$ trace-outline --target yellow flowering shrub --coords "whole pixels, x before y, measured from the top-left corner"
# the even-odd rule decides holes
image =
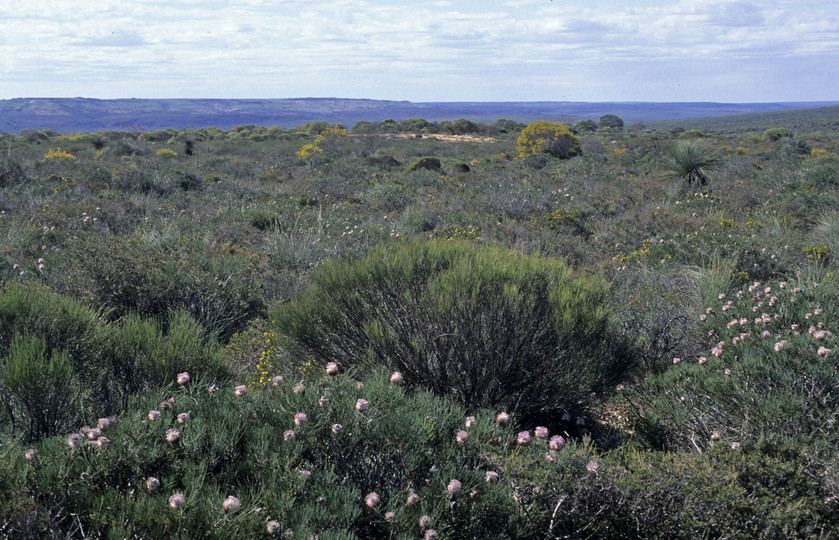
[[[76,156],[58,147],[59,148],[54,149],[50,148],[48,152],[44,154],[43,159],[47,161],[59,160],[60,161],[71,161],[76,159]]]

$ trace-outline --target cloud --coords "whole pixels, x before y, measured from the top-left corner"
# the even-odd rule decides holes
[[[84,47],[137,47],[149,44],[136,32],[132,31],[115,31],[110,34],[102,36],[85,38],[74,42],[73,45]]]
[[[733,84],[731,70],[754,73],[757,66],[774,73],[787,73],[796,58],[806,65],[824,65],[821,81],[828,79],[839,55],[839,17],[832,0],[806,2],[729,0],[640,0],[631,4],[610,0],[513,0],[489,3],[484,1],[362,0],[249,0],[119,1],[43,0],[37,3],[20,2],[13,8],[0,9],[0,35],[5,41],[1,77],[13,74],[17,81],[38,79],[33,67],[46,65],[76,77],[60,88],[77,85],[71,96],[115,91],[116,85],[90,86],[90,81],[114,80],[145,95],[211,93],[225,89],[230,97],[261,92],[262,97],[290,95],[345,95],[420,100],[428,98],[540,99],[565,92],[584,100],[644,97],[644,88],[681,99],[689,95],[685,88],[703,86],[715,69],[722,74],[709,79],[741,95],[764,93],[742,76]],[[678,70],[682,91],[671,84],[674,65],[702,66],[703,84],[687,82],[692,70]]]

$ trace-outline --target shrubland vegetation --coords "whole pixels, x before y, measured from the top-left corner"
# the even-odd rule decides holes
[[[68,134],[40,131],[5,136],[0,174],[0,535],[10,537],[287,538],[831,538],[839,526],[838,351],[839,131],[834,123],[742,123],[673,130],[642,129],[610,116],[574,124],[410,120],[359,123],[351,129],[314,121],[292,130],[259,127]]]

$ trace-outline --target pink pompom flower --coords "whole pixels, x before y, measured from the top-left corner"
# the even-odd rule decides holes
[[[72,448],[76,448],[81,447],[84,443],[84,439],[82,435],[78,433],[73,433],[68,436],[67,441],[68,445]]]
[[[498,414],[496,418],[496,422],[501,426],[506,426],[509,422],[509,416],[506,412],[502,412]]]
[[[168,500],[169,506],[174,509],[179,509],[183,507],[185,503],[185,498],[183,494],[177,493],[171,496]]]
[[[337,375],[339,370],[338,364],[334,362],[329,362],[326,367],[326,373],[331,376]]]
[[[225,513],[233,513],[237,511],[241,508],[241,501],[236,497],[231,495],[226,498],[222,504],[222,508]]]
[[[371,508],[375,508],[380,502],[379,495],[375,492],[370,492],[365,498],[365,503],[367,507]]]
[[[470,429],[475,426],[477,422],[476,417],[472,416],[468,416],[465,421],[465,425],[466,429]]]
[[[331,430],[334,435],[338,435],[342,432],[343,428],[342,424],[336,423],[337,424],[333,424]]]
[[[452,479],[447,486],[447,490],[450,495],[454,496],[458,494],[462,489],[462,485],[460,481],[456,479]]]
[[[547,427],[541,426],[537,426],[535,429],[534,433],[536,438],[542,439],[546,439],[548,436],[549,432]]]
[[[493,471],[487,471],[485,475],[485,479],[486,483],[494,483],[498,481],[499,479],[499,475],[497,472]]]
[[[190,416],[188,412],[184,412],[177,415],[177,423],[182,424],[186,424],[189,420]]]
[[[286,430],[283,435],[284,440],[287,441],[293,441],[295,438],[295,432],[292,430]]]
[[[178,430],[174,429],[168,429],[165,436],[167,443],[174,444],[178,442],[180,438],[180,434]]]
[[[239,385],[234,388],[234,394],[238,397],[242,397],[247,393],[247,389],[246,385]]]
[[[400,371],[395,371],[390,377],[390,383],[395,384],[400,384],[404,381],[403,376]]]
[[[360,412],[365,412],[367,411],[369,406],[368,402],[364,399],[358,399],[355,406],[356,410]]]
[[[586,469],[589,473],[596,474],[598,473],[599,466],[597,462],[592,460],[587,465]]]
[[[148,491],[151,492],[155,491],[159,488],[161,484],[159,480],[155,477],[148,477],[146,481],[146,486]]]
[[[294,415],[294,423],[296,426],[300,426],[304,425],[307,421],[307,416],[305,413],[301,412]]]
[[[531,436],[529,432],[527,431],[522,431],[517,434],[517,444],[522,445],[526,445],[530,443],[531,441]]]
[[[184,385],[188,383],[189,383],[190,379],[188,372],[182,372],[177,375],[177,384],[180,385]]]
[[[549,446],[551,450],[558,451],[564,448],[565,444],[563,437],[559,435],[556,435],[551,438],[549,442]]]
[[[457,443],[462,445],[466,443],[469,437],[469,435],[467,431],[465,431],[461,430],[456,433],[456,441]]]

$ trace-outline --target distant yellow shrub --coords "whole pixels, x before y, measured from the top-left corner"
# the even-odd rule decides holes
[[[43,159],[49,161],[55,160],[68,161],[76,160],[76,156],[59,148],[54,149],[50,148],[48,152],[43,156]]]
[[[177,157],[178,154],[175,151],[168,148],[161,148],[156,151],[156,155],[163,158],[167,159]]]
[[[581,151],[579,141],[564,124],[546,121],[536,121],[524,128],[517,140],[517,150],[520,158],[524,158],[530,155],[544,153],[560,158],[566,158],[579,155]]]

